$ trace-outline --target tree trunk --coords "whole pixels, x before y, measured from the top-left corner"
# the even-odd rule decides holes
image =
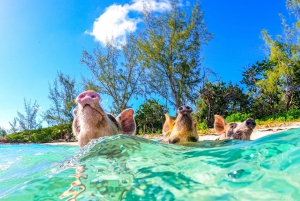
[[[208,107],[208,112],[206,120],[206,123],[208,127],[211,127],[212,123],[211,125],[211,105],[209,100],[208,99],[206,100]]]

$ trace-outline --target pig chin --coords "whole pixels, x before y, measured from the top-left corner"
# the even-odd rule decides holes
[[[182,128],[177,130],[179,130],[186,129],[184,130],[192,131],[193,122],[191,118],[188,114],[181,114],[183,115],[179,116],[178,121],[177,120],[175,126],[178,128]]]
[[[104,115],[104,113],[102,109],[101,108],[96,106],[97,107],[87,104],[83,106],[83,113],[99,113],[99,114],[102,118]]]
[[[239,130],[233,133],[235,134],[232,135],[232,139],[245,140],[250,140],[250,136],[253,130],[251,129],[245,129],[243,130]]]
[[[98,124],[104,120],[104,116],[103,113],[100,108],[95,108],[90,105],[86,104],[82,109],[82,113],[83,117],[82,119],[85,123],[86,125],[93,124]]]

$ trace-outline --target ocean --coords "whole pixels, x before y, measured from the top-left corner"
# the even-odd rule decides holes
[[[300,200],[300,129],[296,129],[274,134],[252,141],[229,140],[221,141],[205,141],[182,146],[161,143],[156,141],[128,135],[119,135],[101,138],[93,141],[83,148],[66,146],[56,146],[37,144],[0,145],[0,200],[10,201],[51,200],[65,200],[72,201],[76,200],[93,201],[99,200],[144,201],[156,201],[227,200]]]

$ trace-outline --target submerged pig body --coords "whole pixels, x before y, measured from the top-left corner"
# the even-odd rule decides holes
[[[215,118],[214,127],[217,133],[221,135],[220,136],[217,140],[232,139],[246,140],[250,140],[251,135],[253,131],[256,126],[255,120],[251,118],[246,119],[245,121],[241,123],[237,123],[233,122],[231,123],[227,123],[223,117],[219,115],[215,115]]]
[[[117,134],[135,134],[136,126],[133,115],[134,111],[131,109],[124,110],[120,115],[115,118],[114,115],[106,114],[102,108],[99,103],[100,99],[100,95],[94,91],[90,90],[79,94],[75,101],[78,103],[78,108],[74,110],[74,118],[72,127],[73,133],[77,136],[78,140],[79,146],[82,147],[92,140],[100,137],[107,136],[111,136]]]
[[[163,129],[166,133],[170,133],[169,139],[169,143],[173,143],[173,144],[177,143],[196,142],[198,141],[199,137],[196,130],[196,125],[197,123],[193,121],[191,114],[193,109],[188,106],[182,106],[178,108],[177,112],[177,116],[175,120],[171,120],[167,118],[165,123]]]

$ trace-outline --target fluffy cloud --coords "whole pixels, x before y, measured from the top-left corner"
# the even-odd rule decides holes
[[[116,40],[118,45],[124,44],[126,39],[126,35],[127,33],[136,31],[138,22],[141,22],[141,17],[131,18],[127,15],[131,12],[136,12],[137,14],[141,14],[143,10],[143,5],[145,1],[142,0],[133,0],[132,4],[118,5],[114,4],[106,8],[105,12],[98,18],[94,22],[92,31],[87,31],[85,32],[95,37],[95,39],[105,45],[105,41],[113,36]],[[171,7],[169,0],[163,0],[159,1],[151,0],[146,1],[146,2],[150,4],[152,9],[157,12],[161,12],[165,10],[169,10]]]

